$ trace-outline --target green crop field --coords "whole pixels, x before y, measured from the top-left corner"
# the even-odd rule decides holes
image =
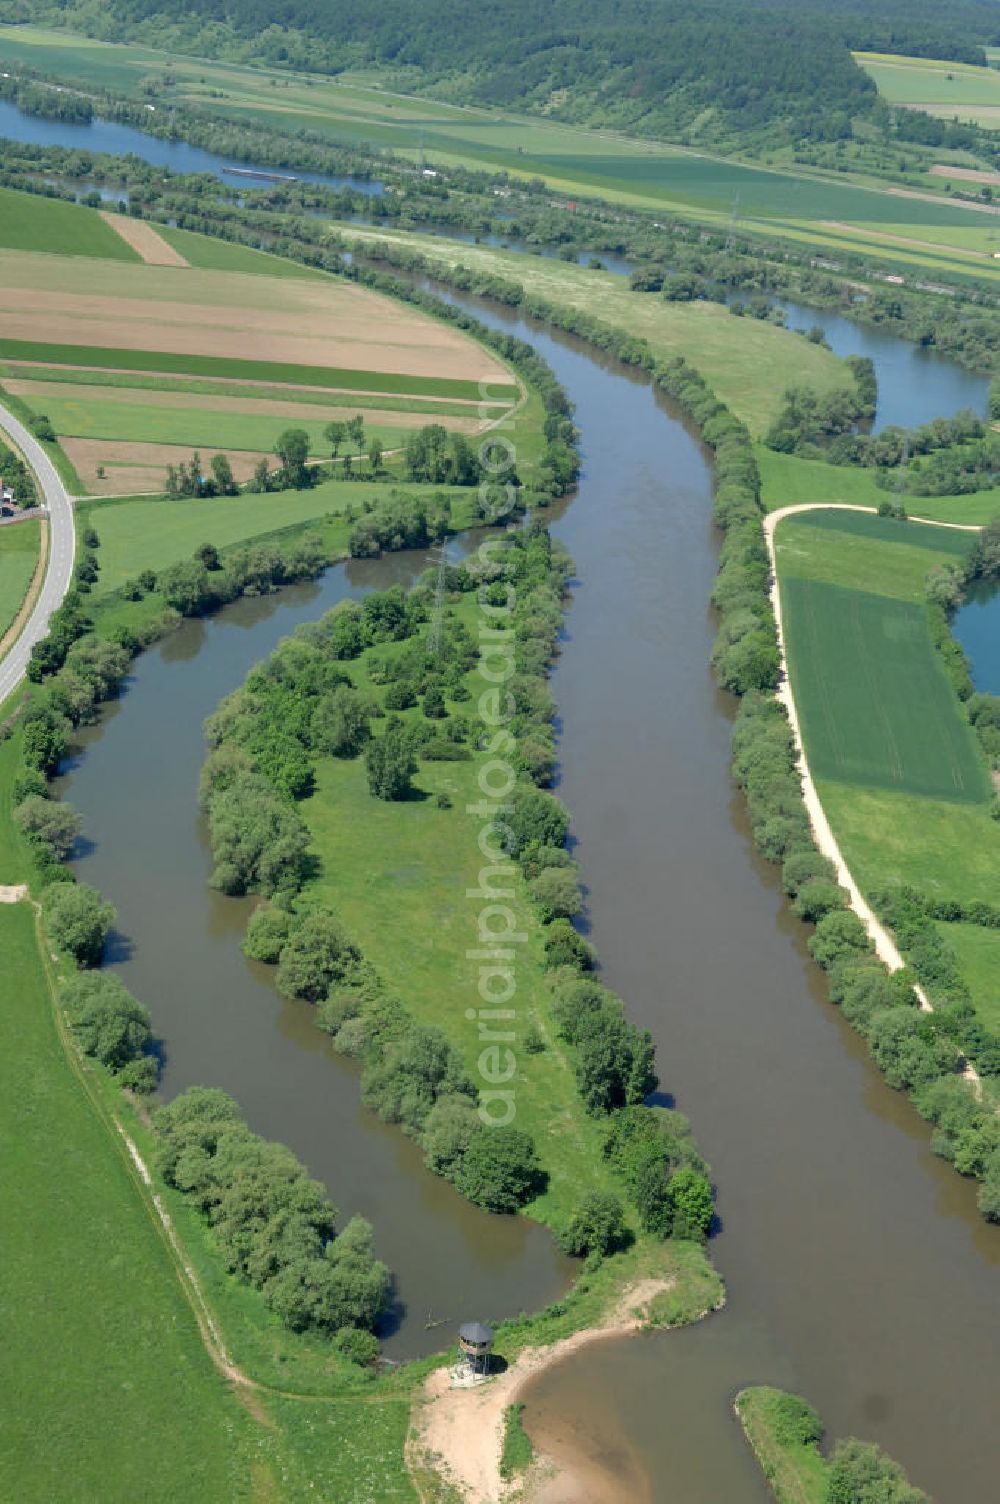
[[[987,124],[1000,124],[1000,72],[994,69],[953,61],[864,52],[855,54],[858,62],[875,82],[880,94],[891,104],[923,109],[932,114]]]
[[[404,397],[380,393],[375,400],[366,394],[357,394],[332,388],[319,391],[299,387],[290,393],[287,387],[231,382],[216,378],[186,378],[164,373],[145,373],[58,366],[45,367],[13,362],[0,362],[0,379],[49,383],[53,386],[53,397],[73,395],[69,389],[79,386],[158,392],[177,392],[195,395],[221,397],[233,396],[256,401],[287,402],[291,396],[296,403],[324,408],[347,408],[339,417],[347,417],[362,407],[376,406],[381,411],[427,414],[431,421],[443,416],[468,417],[476,414],[479,406],[501,413],[507,405],[504,399],[474,404],[431,398]],[[46,405],[43,395],[37,405]]]
[[[972,803],[986,800],[989,790],[985,767],[932,647],[924,608],[908,602],[782,574],[781,591],[786,622],[789,666],[810,763],[815,777]]]
[[[388,148],[411,159],[425,153],[443,166],[462,164],[543,178],[552,187],[578,197],[586,194],[727,221],[738,193],[742,218],[748,225],[795,235],[812,232],[823,242],[843,226],[919,237],[930,228],[947,249],[964,231],[984,251],[995,223],[937,195],[937,202],[901,195],[872,184],[831,179],[801,171],[759,167],[664,144],[503,111],[458,105],[395,93],[364,76],[343,75],[337,79],[193,58],[148,47],[100,42],[66,33],[21,26],[4,28],[0,41],[0,57],[10,64],[32,66],[92,89],[96,85],[133,93],[150,76],[163,81],[164,95],[229,117],[291,131],[305,127],[336,142]],[[873,253],[892,258],[894,251],[872,240]],[[984,260],[981,273],[991,277],[995,270]],[[929,191],[940,186],[928,178]]]
[[[98,438],[125,443],[150,443],[191,446],[206,451],[270,451],[281,433],[290,427],[301,428],[309,434],[311,453],[317,457],[329,456],[329,447],[322,434],[329,415],[312,417],[263,415],[258,412],[242,413],[104,400],[54,399],[47,397],[33,400],[34,405],[43,407],[60,436]],[[367,438],[378,437],[387,451],[401,446],[408,431],[375,421],[366,428]],[[426,421],[433,422],[437,414],[430,411]]]
[[[212,377],[326,387],[358,393],[394,392],[475,400],[479,397],[479,383],[457,379],[409,376],[377,371],[300,365],[266,360],[251,360],[145,350],[107,348],[9,339],[0,334],[0,359],[68,364],[74,366]],[[510,384],[490,388],[493,396],[505,391],[513,396],[517,389]]]
[[[100,216],[96,210],[45,197],[0,188],[0,248],[22,251],[44,252],[68,256],[106,259],[137,263],[141,258]]]
[[[36,518],[26,522],[0,527],[0,641],[4,637],[23,603],[37,564],[40,544],[40,524]]]

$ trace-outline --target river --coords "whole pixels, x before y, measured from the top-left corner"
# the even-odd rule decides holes
[[[754,1381],[794,1387],[820,1408],[832,1432],[878,1439],[941,1504],[980,1504],[996,1496],[997,1292],[1000,1234],[978,1219],[972,1186],[930,1153],[928,1130],[879,1076],[826,995],[772,870],[756,857],[727,767],[732,708],[707,669],[714,623],[708,602],[717,556],[709,458],[678,412],[634,374],[499,309],[487,316],[538,345],[576,401],[586,460],[577,497],[552,520],[577,561],[578,578],[553,685],[561,716],[559,792],[569,805],[587,896],[587,921],[608,981],[656,1036],[664,1091],[689,1115],[718,1180],[721,1227],[712,1251],[729,1289],[727,1310],[688,1332],[595,1346],[539,1379],[528,1392],[527,1425],[554,1447],[583,1448],[621,1480],[622,1499],[737,1504],[767,1497],[729,1411],[737,1388]],[[285,1003],[238,948],[248,905],[207,891],[209,856],[194,800],[204,716],[284,634],[343,596],[412,578],[422,560],[402,556],[330,570],[324,580],[187,625],[141,658],[122,698],[86,737],[63,786],[84,816],[90,843],[76,866],[117,904],[122,920],[113,964],[150,1009],[165,1052],[165,1094],[199,1080],[231,1089],[255,1128],[292,1144],[346,1214],[360,1209],[374,1220],[379,1251],[399,1274],[400,1308],[387,1342],[400,1355],[443,1343],[457,1320],[539,1305],[562,1287],[567,1269],[539,1228],[479,1214],[421,1168],[416,1148],[360,1108],[354,1067],[334,1055],[304,1008]]]

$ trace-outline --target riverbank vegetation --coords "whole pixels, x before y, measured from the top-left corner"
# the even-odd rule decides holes
[[[828,1458],[819,1450],[824,1428],[818,1413],[803,1399],[776,1389],[760,1386],[742,1390],[734,1405],[748,1442],[757,1459],[777,1504],[866,1504],[932,1504],[927,1495],[909,1483],[901,1467],[874,1445],[851,1439],[838,1442]]]

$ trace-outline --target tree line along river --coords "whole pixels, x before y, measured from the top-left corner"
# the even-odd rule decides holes
[[[540,1378],[527,1393],[526,1423],[554,1449],[580,1447],[621,1482],[621,1497],[701,1504],[764,1500],[764,1486],[730,1412],[736,1390],[753,1381],[800,1390],[821,1410],[832,1435],[858,1434],[879,1441],[940,1504],[980,1504],[996,1495],[1000,1233],[978,1219],[973,1189],[930,1153],[928,1129],[882,1080],[826,995],[771,869],[756,857],[727,765],[731,707],[707,668],[713,630],[709,600],[717,553],[709,458],[681,415],[633,373],[502,310],[463,297],[473,312],[534,342],[576,402],[586,461],[577,497],[551,516],[578,565],[578,581],[552,685],[561,715],[559,791],[569,808],[604,978],[656,1037],[665,1094],[689,1115],[718,1180],[721,1229],[711,1249],[729,1290],[726,1310],[689,1331],[597,1345]],[[536,1307],[557,1295],[569,1273],[540,1228],[480,1214],[422,1168],[416,1148],[361,1109],[353,1066],[333,1054],[305,1008],[284,1002],[239,948],[247,906],[206,889],[210,860],[195,801],[204,717],[285,634],[344,596],[415,578],[424,560],[400,555],[331,569],[320,583],[232,606],[213,620],[190,622],[139,660],[125,694],[89,733],[62,786],[84,817],[91,842],[76,867],[120,908],[114,965],[150,1010],[165,1052],[164,1094],[201,1081],[235,1094],[254,1129],[287,1142],[328,1185],[337,1206],[372,1217],[379,1250],[399,1275],[400,1307],[386,1346],[399,1356],[440,1346],[458,1320]],[[938,358],[941,376],[931,412],[954,411],[954,371]],[[879,385],[904,410],[907,398],[883,363]]]

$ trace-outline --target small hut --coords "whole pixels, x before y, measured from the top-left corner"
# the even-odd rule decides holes
[[[459,1332],[459,1348],[463,1361],[474,1374],[484,1375],[488,1374],[494,1332],[488,1327],[478,1322],[470,1322],[461,1326]]]

